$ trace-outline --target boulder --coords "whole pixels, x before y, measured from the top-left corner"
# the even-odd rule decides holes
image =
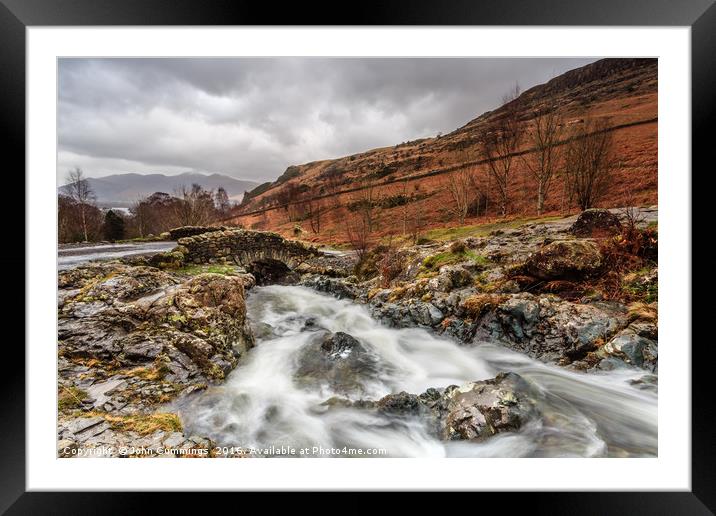
[[[445,416],[441,425],[441,438],[448,440],[482,440],[501,432],[518,430],[529,420],[537,416],[538,412],[534,404],[535,393],[527,382],[515,373],[500,373],[493,379],[469,383],[460,387],[446,389],[443,402]]]
[[[240,356],[255,344],[247,321],[242,277],[207,273],[195,276],[182,283],[180,279],[152,267],[132,267],[125,264],[115,264],[112,269],[94,267],[80,268],[64,278],[67,285],[82,285],[78,294],[64,302],[59,311],[58,326],[59,354],[69,360],[90,360],[93,365],[85,376],[94,377],[110,370],[141,371],[149,383],[165,378],[182,386],[223,378],[237,363]],[[74,385],[76,378],[68,377]]]
[[[621,360],[628,365],[634,367],[643,368],[653,372],[657,372],[658,356],[658,346],[656,341],[644,337],[637,333],[636,329],[629,327],[619,333],[596,352],[598,356],[606,358],[613,358]]]
[[[538,296],[526,293],[507,295],[498,305],[491,307],[476,320],[472,334],[474,342],[498,342],[510,348],[545,362],[555,362],[567,364],[585,357],[588,353],[596,350],[629,322],[626,308],[621,304],[613,302],[598,302],[587,304],[572,303],[550,295]]]
[[[530,384],[517,374],[509,372],[499,374],[492,379],[467,383],[459,387],[454,385],[442,390],[432,388],[419,395],[402,392],[385,396],[374,405],[380,413],[395,417],[412,417],[421,419],[426,422],[430,431],[442,440],[461,440],[480,441],[502,432],[517,431],[531,419],[538,417],[539,413],[535,404],[538,394]]]
[[[345,395],[364,393],[364,381],[375,377],[377,373],[377,360],[359,341],[350,335],[342,332],[338,332],[334,334],[318,334],[302,351],[299,357],[294,379],[299,386],[310,388],[318,388],[322,386],[328,386],[333,392]]]
[[[453,266],[443,266],[438,276],[429,280],[428,284],[428,288],[433,291],[444,292],[449,292],[454,289],[464,287],[472,284],[474,280],[472,275],[463,265],[455,265]]]
[[[587,209],[581,213],[569,229],[569,232],[576,236],[582,237],[601,236],[616,234],[621,230],[622,225],[618,216],[605,209]]]

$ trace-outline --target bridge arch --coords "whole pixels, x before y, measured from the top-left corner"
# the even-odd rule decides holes
[[[319,251],[314,247],[307,246],[299,242],[286,239],[274,232],[258,231],[238,229],[227,229],[203,233],[178,239],[177,251],[182,252],[184,263],[195,264],[222,263],[234,263],[249,270],[269,274],[278,273],[281,269],[292,270],[312,256],[320,255]]]

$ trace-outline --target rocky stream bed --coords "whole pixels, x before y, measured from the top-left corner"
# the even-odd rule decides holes
[[[656,456],[657,448],[658,332],[656,302],[642,294],[656,288],[656,263],[624,275],[619,285],[642,296],[640,303],[614,299],[599,290],[607,260],[595,230],[614,233],[619,220],[601,213],[525,225],[452,242],[378,250],[363,271],[356,270],[352,254],[309,252],[293,270],[268,271],[273,263],[264,260],[259,268],[236,264],[224,253],[196,264],[179,249],[160,255],[87,263],[60,272],[58,279],[58,456],[90,456],[243,457],[288,455],[307,456]],[[656,209],[642,209],[640,224],[645,227],[656,221]],[[233,230],[212,232],[224,243]]]

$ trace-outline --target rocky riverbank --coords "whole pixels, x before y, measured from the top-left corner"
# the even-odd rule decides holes
[[[528,224],[488,235],[440,244],[429,244],[398,250],[381,248],[361,278],[337,258],[332,268],[323,263],[321,270],[305,273],[299,283],[344,298],[350,298],[367,304],[374,317],[393,327],[423,326],[468,345],[478,345],[482,342],[497,342],[540,360],[578,369],[636,367],[657,372],[657,299],[656,233],[650,229],[656,219],[656,209],[642,209],[638,214],[640,237],[651,239],[643,255],[626,255],[633,263],[617,270],[610,255],[615,248],[627,247],[618,215],[604,210],[591,210],[580,216],[549,222]],[[322,272],[327,268],[331,270],[329,277]]]
[[[293,252],[297,246],[273,242],[276,252],[261,257],[273,281],[303,285],[366,305],[374,318],[394,328],[422,327],[467,346],[496,343],[544,362],[582,371],[622,369],[643,370],[643,388],[655,391],[658,360],[656,237],[656,210],[643,210],[630,222],[604,211],[585,212],[582,216],[498,230],[485,236],[399,248],[379,245],[357,267],[350,253]],[[58,456],[82,456],[85,450],[100,450],[103,456],[145,456],[144,450],[165,450],[164,456],[237,456],[232,452],[218,452],[209,438],[185,433],[175,406],[211,386],[222,382],[254,345],[254,335],[272,331],[260,321],[247,321],[245,295],[258,279],[242,264],[232,263],[228,256],[185,261],[185,245],[176,251],[147,258],[88,264],[59,273],[58,307],[59,399]],[[401,392],[376,399],[364,396],[361,385],[376,370],[375,358],[354,336],[317,329],[315,342],[305,348],[297,364],[294,381],[308,390],[324,384],[340,395],[326,401],[322,410],[348,406],[371,412],[422,418],[440,440],[483,440],[499,432],[514,431],[538,416],[531,385],[510,371],[492,379],[418,393]],[[223,250],[232,230],[182,238],[222,239],[222,245],[205,248]],[[270,261],[292,252],[292,271],[279,271]]]
[[[59,438],[58,451],[61,456],[72,456],[80,448],[107,448],[109,456],[121,455],[120,448],[143,446],[194,449],[198,446],[209,447],[206,440],[182,434],[180,421],[176,414],[164,412],[163,407],[171,400],[206,388],[208,384],[223,380],[254,343],[245,315],[245,285],[251,285],[252,278],[246,275],[205,273],[185,277],[150,267],[129,265],[118,261],[83,266],[60,273],[58,306]]]

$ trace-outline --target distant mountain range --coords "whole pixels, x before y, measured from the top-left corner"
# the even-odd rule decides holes
[[[195,182],[204,188],[212,191],[222,186],[233,201],[241,201],[244,192],[252,189],[258,185],[256,182],[236,179],[222,174],[204,174],[187,172],[179,175],[149,174],[142,174],[132,173],[111,175],[99,178],[88,178],[89,183],[96,197],[98,204],[102,206],[125,207],[155,192],[163,192],[172,194],[183,185],[189,186]],[[62,185],[58,190],[62,192]]]

